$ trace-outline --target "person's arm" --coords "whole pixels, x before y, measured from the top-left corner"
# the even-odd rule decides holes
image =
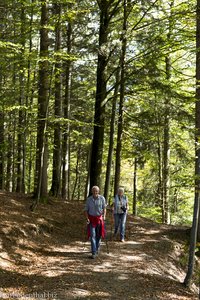
[[[87,223],[91,223],[90,222],[89,218],[88,213],[86,210],[85,213]]]

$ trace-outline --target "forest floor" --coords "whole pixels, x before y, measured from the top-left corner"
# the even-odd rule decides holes
[[[166,300],[175,300],[198,299],[198,289],[194,284],[191,290],[185,289],[182,283],[185,276],[185,267],[187,260],[186,256],[188,240],[188,229],[184,227],[168,226],[157,224],[144,218],[128,216],[125,244],[112,240],[113,225],[112,214],[108,210],[107,231],[107,242],[103,240],[100,255],[94,260],[90,259],[90,244],[87,240],[85,219],[83,215],[83,204],[76,201],[69,203],[58,200],[52,200],[46,205],[42,204],[32,213],[29,208],[32,201],[30,197],[17,194],[0,192],[0,219],[1,223],[0,234],[0,299],[11,299],[30,300],[43,299],[60,300],[83,299],[103,299],[124,300],[128,299],[147,300],[161,299]]]

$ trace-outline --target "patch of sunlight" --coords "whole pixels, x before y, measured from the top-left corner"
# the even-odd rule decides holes
[[[110,295],[109,293],[106,292],[95,292],[95,295],[96,297],[99,297],[99,299],[103,299],[102,297],[109,297]],[[101,298],[100,298],[101,297]]]
[[[75,246],[74,247],[70,245],[66,245],[62,247],[53,247],[49,248],[52,249],[50,250],[54,252],[67,253],[75,253],[80,252],[80,249]]]
[[[16,216],[20,215],[21,217],[21,212],[12,212],[12,216]],[[16,223],[16,222],[15,221],[15,223]]]
[[[137,255],[124,255],[119,258],[119,259],[123,261],[130,261],[128,262],[133,261],[143,261],[143,258],[141,256]]]
[[[5,268],[5,269],[10,267],[12,266],[14,262],[10,259],[9,255],[5,252],[1,252],[0,255],[0,263],[1,267]]]
[[[88,291],[83,289],[75,288],[74,288],[72,292],[71,292],[73,296],[79,297],[83,297],[90,296],[91,293]]]
[[[41,275],[47,277],[51,278],[52,277],[58,276],[66,274],[66,270],[61,269],[59,270],[52,270],[52,267],[51,269],[40,272]]]
[[[108,262],[105,262],[99,265],[96,265],[93,267],[93,271],[96,272],[102,272],[106,273],[109,272],[112,267],[112,264]]]
[[[10,202],[16,205],[16,206],[23,207],[24,205],[17,201],[13,199],[12,198]]]
[[[160,230],[155,230],[151,229],[153,230],[149,230],[144,233],[147,235],[148,235],[160,233]]]
[[[170,279],[180,281],[178,282],[183,281],[185,273],[184,274],[183,270],[179,269],[172,263],[168,261],[163,261],[159,263],[154,261],[150,262],[143,271],[141,269],[141,272],[146,274],[147,273],[153,275],[165,276],[166,277]]]
[[[11,228],[6,225],[3,227],[1,228],[3,229],[1,229],[4,234],[6,235],[10,233],[12,231]],[[4,224],[7,223],[9,222],[4,222]],[[6,226],[8,227],[5,227]]]
[[[126,241],[125,244],[128,245],[142,245],[145,243],[133,241]]]
[[[124,274],[117,277],[119,278],[117,279],[122,280],[128,280],[130,278],[126,275]]]
[[[108,262],[104,262],[103,265],[105,267],[112,267],[112,263]]]

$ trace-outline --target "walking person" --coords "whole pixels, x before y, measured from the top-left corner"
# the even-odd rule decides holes
[[[87,198],[85,209],[85,213],[87,221],[88,227],[88,237],[90,237],[91,243],[91,250],[92,254],[91,258],[95,258],[98,253],[100,245],[101,239],[105,237],[105,228],[104,223],[106,216],[106,202],[105,198],[101,195],[99,193],[99,187],[97,186],[93,186],[92,189],[92,195]]]
[[[120,230],[120,241],[123,242],[125,241],[125,231],[126,221],[128,209],[128,199],[126,195],[124,195],[124,189],[120,187],[115,197],[114,198],[113,206],[114,216],[115,227],[114,236],[116,237],[118,230],[119,228]]]

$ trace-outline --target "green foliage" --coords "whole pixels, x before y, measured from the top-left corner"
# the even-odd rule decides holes
[[[68,125],[70,129],[70,184],[71,194],[78,175],[78,183],[74,194],[76,198],[83,198],[86,186],[89,152],[95,124],[93,120],[95,103],[97,58],[102,51],[106,56],[108,61],[105,75],[107,82],[107,97],[105,101],[105,128],[102,178],[105,178],[107,154],[109,143],[109,132],[113,95],[116,84],[116,71],[119,67],[119,61],[121,52],[123,13],[122,2],[114,13],[109,29],[108,40],[99,50],[99,7],[97,1],[82,0],[78,1],[59,0],[56,5],[61,4],[62,9],[61,18],[55,12],[55,2],[49,1],[49,19],[47,27],[49,36],[49,48],[47,57],[39,58],[40,18],[40,3],[36,1],[17,1],[8,0],[3,8],[2,23],[0,30],[0,110],[4,115],[3,129],[4,137],[1,148],[6,153],[4,171],[7,177],[6,185],[15,187],[16,181],[15,175],[17,156],[18,133],[22,132],[26,135],[23,141],[26,191],[33,191],[36,150],[38,110],[39,62],[46,60],[49,62],[48,77],[50,83],[46,133],[49,140],[48,164],[49,186],[51,185],[52,165],[52,158],[54,146],[54,129],[59,126],[63,138]],[[137,184],[138,214],[161,222],[162,202],[159,188],[163,158],[163,151],[166,110],[166,99],[169,99],[170,145],[170,187],[169,206],[172,224],[190,224],[192,215],[194,171],[194,95],[195,45],[194,41],[195,25],[194,15],[195,3],[175,0],[171,10],[168,1],[157,1],[156,3],[140,1],[128,7],[127,43],[125,69],[125,89],[121,183],[128,192],[131,207],[133,188],[134,161],[137,160]],[[62,116],[55,116],[55,88],[57,74],[61,75]],[[66,72],[70,62],[70,118],[63,118],[64,102],[66,90]],[[61,49],[55,49],[55,30],[58,23],[61,35]],[[72,31],[70,54],[67,42],[68,30],[71,25]],[[170,58],[170,81],[166,74],[166,58]],[[116,121],[114,148],[115,156],[117,125]],[[112,185],[114,181],[114,163],[112,169]],[[110,10],[116,5],[117,1],[113,1]],[[60,64],[59,68],[55,68],[56,63]],[[109,191],[113,192],[113,185]],[[13,149],[10,155],[9,149]],[[9,179],[11,173],[13,178]]]

